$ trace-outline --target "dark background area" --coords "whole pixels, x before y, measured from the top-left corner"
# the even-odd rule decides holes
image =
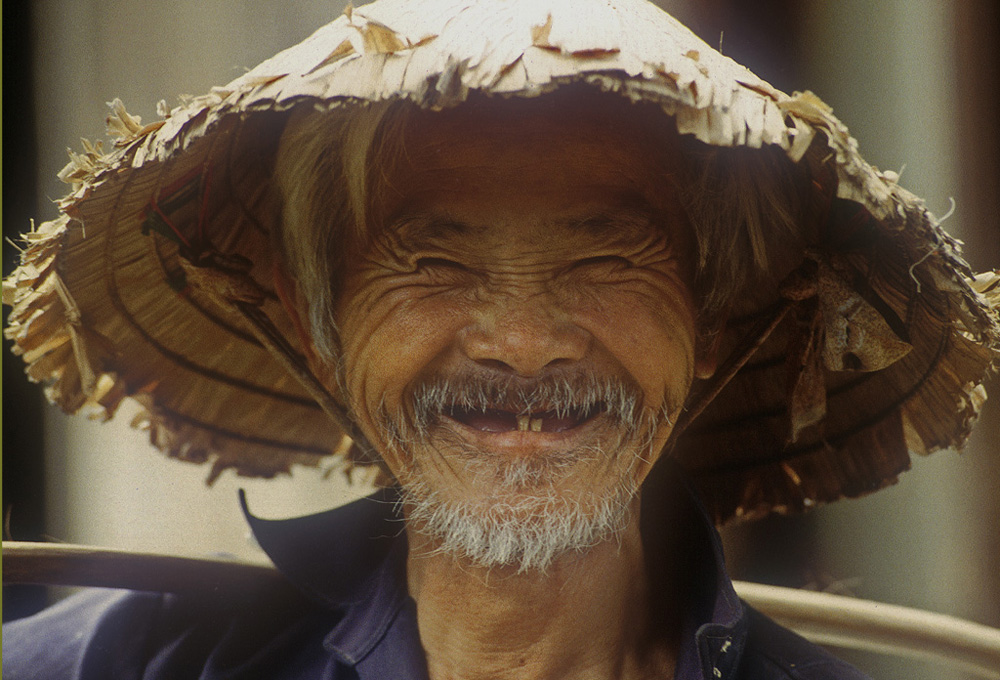
[[[18,235],[27,229],[31,218],[37,214],[37,170],[33,94],[32,59],[33,49],[30,4],[25,2],[6,2],[3,6],[3,176],[2,187],[3,225],[3,274],[9,273],[17,263],[17,250],[8,240],[17,241]],[[11,537],[21,540],[40,540],[44,532],[44,469],[42,427],[43,396],[37,386],[29,384],[23,376],[23,361],[10,352],[11,341],[3,340],[3,487],[4,539]],[[37,586],[3,586],[3,619],[14,618],[36,610],[45,604],[45,589]],[[5,305],[3,315],[5,328],[8,309]]]

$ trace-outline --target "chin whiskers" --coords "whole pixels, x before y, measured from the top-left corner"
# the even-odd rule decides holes
[[[568,497],[554,492],[526,497],[517,497],[488,503],[447,501],[423,484],[413,484],[404,491],[408,522],[421,534],[430,539],[423,555],[448,554],[486,568],[513,567],[520,573],[547,570],[556,558],[570,552],[581,552],[618,536],[631,519],[631,501],[635,491],[627,486],[609,497]]]

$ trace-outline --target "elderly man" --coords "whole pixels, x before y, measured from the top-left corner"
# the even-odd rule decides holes
[[[144,128],[118,106],[110,123],[122,136],[113,154],[76,156],[64,177],[77,184],[59,219],[30,236],[23,266],[9,279],[13,336],[53,398],[70,411],[134,397],[146,406],[154,443],[180,457],[266,476],[334,450],[354,466],[376,466],[387,487],[375,496],[321,515],[276,523],[247,516],[264,550],[306,598],[268,591],[223,598],[128,592],[86,593],[4,631],[7,677],[404,678],[856,678],[856,671],[740,604],[725,573],[712,521],[801,508],[877,489],[908,466],[908,450],[928,451],[962,441],[981,401],[983,375],[995,357],[997,321],[958,256],[919,201],[863,162],[840,122],[812,95],[786,96],[713,51],[656,8],[637,2],[439,2],[439,7],[386,1],[357,9],[229,85]]]

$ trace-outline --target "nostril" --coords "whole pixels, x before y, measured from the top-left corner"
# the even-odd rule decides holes
[[[550,361],[546,364],[546,368],[553,367],[561,367],[571,365],[577,360],[570,358],[557,358]]]
[[[508,364],[498,359],[480,358],[475,360],[479,366],[493,370],[502,373],[507,373],[514,372],[514,368]]]

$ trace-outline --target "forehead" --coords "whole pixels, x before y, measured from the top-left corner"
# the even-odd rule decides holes
[[[668,170],[676,154],[675,133],[670,119],[649,105],[635,105],[617,96],[592,94],[549,95],[531,99],[499,99],[479,98],[455,108],[442,111],[413,111],[402,132],[405,155],[412,169],[431,171],[459,169],[515,173],[549,159],[562,163],[565,174],[581,171],[618,176],[623,182],[644,183],[651,172]],[[552,183],[559,182],[559,174],[550,177]]]
[[[444,112],[413,111],[395,133],[399,142],[381,171],[373,174],[379,184],[376,200],[380,205],[382,227],[428,212],[475,212],[478,207],[559,216],[560,222],[575,223],[591,232],[600,232],[613,223],[622,226],[648,225],[657,216],[678,212],[673,191],[673,169],[678,161],[676,135],[670,120],[657,109],[636,106],[616,96],[548,96],[526,100],[497,100],[481,99]],[[451,224],[445,215],[434,215],[432,233],[469,232],[459,224]]]

